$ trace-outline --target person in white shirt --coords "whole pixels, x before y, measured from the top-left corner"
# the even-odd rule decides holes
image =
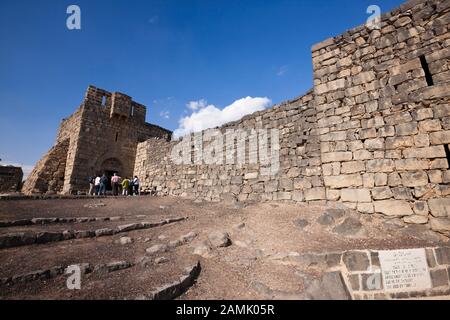
[[[99,195],[100,191],[100,186],[101,180],[100,176],[96,175],[98,176],[95,178],[94,186],[95,184],[95,195]]]

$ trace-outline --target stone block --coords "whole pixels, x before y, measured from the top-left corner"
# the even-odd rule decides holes
[[[367,203],[359,202],[357,205],[357,210],[360,212],[369,214],[374,213],[374,207],[372,203]]]
[[[369,150],[383,150],[385,147],[384,139],[382,138],[376,138],[374,139],[366,139],[364,143],[364,147]]]
[[[401,184],[401,180],[400,176],[397,172],[393,172],[393,173],[388,174],[388,185],[391,187],[395,187]]]
[[[349,175],[332,176],[328,176],[324,177],[324,183],[326,187],[335,188],[340,189],[338,188],[355,187],[362,186],[362,178],[360,174],[347,174]]]
[[[348,251],[344,253],[342,258],[345,265],[348,271],[367,271],[370,265],[369,257],[368,256],[366,252],[350,251]]]
[[[388,199],[393,197],[393,194],[390,188],[386,186],[387,187],[376,187],[371,190],[373,199],[377,200],[381,200]]]
[[[323,142],[330,141],[343,141],[347,140],[347,135],[346,131],[338,131],[336,132],[332,132],[321,135],[321,141],[325,141]]]
[[[428,206],[432,215],[435,217],[450,217],[450,198],[442,198],[438,199],[432,199],[428,200]]]
[[[406,216],[413,215],[413,212],[408,202],[404,200],[381,200],[377,201],[374,201],[375,211],[375,212],[385,214],[383,215],[392,216]]]
[[[365,173],[362,175],[363,181],[363,186],[366,188],[373,188],[375,184],[374,174],[372,173]]]
[[[432,282],[432,284],[433,288],[438,287],[444,286],[448,286],[449,282],[447,271],[446,269],[435,269],[437,270],[432,270],[430,271],[430,275]]]
[[[429,108],[421,108],[423,109],[418,109],[414,111],[413,112],[413,116],[414,120],[419,121],[433,118],[433,109]]]
[[[283,178],[279,180],[279,189],[281,190],[288,191],[292,191],[293,189],[293,179],[287,178]]]
[[[395,134],[395,130],[394,126],[390,125],[388,125],[381,127],[378,131],[378,135],[381,137],[393,137]]]
[[[339,200],[340,196],[340,190],[327,189],[326,192],[326,196],[327,200],[331,201],[335,201]]]
[[[360,289],[360,278],[359,274],[352,274],[348,276],[348,278],[352,291],[359,291]]]
[[[289,170],[287,174],[287,177],[292,178],[298,177],[300,174],[300,169],[298,167],[294,167],[290,169]]]
[[[316,187],[318,188],[313,188],[304,190],[304,196],[306,201],[320,200],[324,200],[326,199],[326,195],[325,188],[321,187]]]
[[[291,192],[277,192],[276,195],[276,200],[290,200],[292,199],[292,195]]]
[[[306,178],[296,178],[293,183],[294,189],[298,189],[302,190],[311,188],[312,186],[312,184],[310,178],[304,177]]]
[[[370,192],[368,189],[342,189],[341,192],[341,201],[348,202],[369,202],[371,201],[371,197]]]
[[[362,129],[359,133],[359,138],[361,139],[376,138],[377,136],[377,132],[376,128],[371,128],[369,129]]]
[[[430,218],[430,225],[432,230],[445,233],[446,232],[450,232],[450,218],[444,217],[440,217],[438,218]]]
[[[434,250],[431,248],[427,248],[426,251],[426,255],[427,263],[429,268],[434,268],[436,265],[436,260],[434,254]]]
[[[434,145],[450,144],[450,130],[446,130],[446,131],[433,132],[429,134],[431,144]]]
[[[443,144],[439,146],[435,146],[420,148],[408,148],[402,151],[405,158],[417,158],[422,159],[441,158],[445,158],[446,156],[444,148]]]
[[[397,170],[402,171],[425,170],[429,170],[430,164],[428,160],[419,160],[411,158],[408,159],[405,159],[395,160],[395,166]]]
[[[393,192],[395,200],[413,200],[411,189],[406,187],[395,187],[391,188],[391,190]]]
[[[348,161],[352,160],[353,155],[352,152],[331,152],[327,153],[323,153],[322,156],[322,162],[324,163],[340,161]]]
[[[391,125],[396,125],[402,123],[407,123],[412,121],[412,118],[410,113],[406,111],[405,112],[401,112],[390,115],[385,117],[384,121],[385,119],[386,124]]]
[[[419,124],[419,131],[424,133],[431,132],[439,131],[442,129],[440,120],[438,119],[426,119],[428,120],[420,121]]]
[[[410,123],[405,123],[399,124],[395,126],[396,134],[399,136],[410,136],[418,133],[418,127],[417,122],[408,122]]]
[[[410,147],[414,146],[414,141],[412,137],[406,136],[408,137],[390,137],[386,138],[386,149],[396,149],[401,148]]]
[[[351,297],[341,273],[339,272],[326,272],[322,278],[314,280],[309,284],[305,290],[305,298],[309,300],[350,300]]]
[[[374,176],[374,180],[375,186],[383,186],[387,185],[388,177],[389,176],[385,173],[376,173]]]
[[[247,180],[254,179],[258,178],[258,174],[260,173],[257,172],[248,172],[250,173],[246,173],[244,176],[244,179]]]
[[[430,139],[428,134],[420,134],[413,136],[414,146],[417,147],[429,147],[430,145]]]
[[[371,152],[367,150],[363,149],[362,150],[358,150],[353,152],[353,159],[356,160],[366,160],[373,159],[373,156]]]
[[[430,169],[448,169],[449,167],[449,165],[447,159],[441,158],[439,159],[435,159],[430,162]]]
[[[403,217],[403,221],[406,223],[413,224],[425,224],[428,222],[428,218],[427,216],[419,215],[413,214],[415,215],[407,216]]]
[[[266,181],[264,184],[265,192],[269,193],[272,192],[278,191],[278,180],[269,180],[271,181]]]
[[[414,213],[418,215],[427,216],[428,216],[429,210],[428,205],[426,201],[416,201],[414,204],[413,209]]]
[[[441,105],[435,105],[433,106],[433,110],[434,118],[441,118],[445,117],[450,116],[450,104],[443,104]]]
[[[404,172],[400,173],[401,178],[402,180],[402,184],[407,187],[415,187],[424,186],[428,184],[428,175],[423,171],[417,171],[413,172]]]
[[[440,170],[430,170],[429,172],[428,170],[428,175],[430,183],[437,184],[439,184],[443,182],[443,178],[442,171]]]
[[[417,58],[414,59],[409,61],[403,64],[399,65],[397,65],[389,69],[389,71],[392,76],[395,75],[406,73],[409,71],[420,68],[421,66],[420,60]]]
[[[343,174],[353,173],[365,171],[365,163],[362,161],[352,161],[348,162],[343,162],[341,165],[341,171],[339,171]]]
[[[374,159],[372,160],[368,160],[366,164],[367,172],[375,172],[373,173],[380,172],[390,172],[394,171],[395,164],[393,160],[389,159]]]
[[[292,192],[292,200],[294,201],[301,202],[305,201],[305,199],[303,191],[299,190],[296,190]]]
[[[450,247],[437,247],[439,248],[435,248],[435,252],[437,263],[440,265],[449,265],[450,263]]]
[[[318,121],[318,126],[321,127],[330,127],[337,124],[341,124],[343,121],[342,117],[338,116],[329,116],[331,117],[326,117],[319,120]]]

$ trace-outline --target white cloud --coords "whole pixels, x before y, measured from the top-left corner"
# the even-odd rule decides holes
[[[0,164],[1,165],[6,166],[10,166],[21,167],[24,175],[22,180],[26,180],[26,179],[32,171],[34,167],[33,165],[25,165],[17,163],[11,162],[5,162],[1,161]]]
[[[207,101],[205,99],[201,99],[197,101],[191,101],[186,105],[190,110],[195,111],[199,109],[205,108],[207,105]]]
[[[190,116],[184,117],[179,120],[179,127],[174,132],[174,138],[176,139],[192,132],[196,132],[220,126],[226,123],[238,120],[244,116],[264,109],[271,105],[271,100],[266,97],[247,97],[235,101],[231,104],[222,109],[217,108],[215,105],[207,104],[206,100],[202,99],[198,101],[192,101],[186,106],[194,111]]]
[[[169,119],[170,117],[170,112],[168,111],[161,111],[160,113],[160,117],[164,118],[165,119]]]
[[[276,76],[282,76],[286,73],[288,72],[288,66],[286,65],[282,65],[284,66],[279,67],[276,74],[278,75]]]

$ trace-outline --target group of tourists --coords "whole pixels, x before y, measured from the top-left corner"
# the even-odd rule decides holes
[[[120,194],[127,196],[140,195],[140,182],[138,177],[134,175],[134,178],[127,178],[129,177],[122,178],[115,173],[111,178],[111,182],[112,192],[114,196],[118,196]],[[106,195],[106,191],[108,184],[109,180],[105,173],[102,176],[98,175],[89,177],[89,185],[90,183],[89,195]]]

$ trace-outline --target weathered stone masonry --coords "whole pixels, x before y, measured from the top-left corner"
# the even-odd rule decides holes
[[[280,130],[280,170],[277,176],[260,176],[258,165],[247,165],[241,168],[231,165],[215,165],[181,166],[170,161],[170,151],[174,144],[159,140],[148,140],[138,145],[134,172],[142,178],[144,188],[155,189],[159,195],[178,195],[207,200],[219,200],[235,196],[239,200],[337,201],[365,213],[376,213],[401,217],[408,223],[428,224],[433,229],[444,233],[450,231],[450,103],[450,1],[435,1],[413,0],[382,16],[380,29],[370,30],[364,25],[313,46],[312,51],[314,70],[314,90],[299,98],[245,117],[239,121],[219,128],[223,131],[231,127],[250,129],[275,128]]]
[[[63,120],[60,126],[55,145],[38,163],[24,185],[22,192],[27,193],[64,193],[68,194],[87,190],[89,185],[87,179],[90,175],[116,172],[123,176],[132,177],[137,144],[153,137],[170,140],[171,132],[160,127],[145,123],[146,107],[135,102],[128,96],[121,93],[111,93],[101,89],[90,86],[87,90],[84,100],[78,110],[68,118]]]
[[[218,201],[227,197],[236,197],[239,201],[252,200],[290,200],[299,201],[320,199],[325,196],[321,175],[320,148],[314,127],[316,121],[315,110],[312,106],[313,98],[312,94],[308,93],[300,98],[264,111],[258,112],[245,117],[238,121],[224,125],[220,130],[224,134],[230,129],[278,129],[280,133],[280,166],[279,173],[274,176],[261,174],[262,164],[250,164],[248,160],[241,168],[236,164],[212,165],[175,165],[170,158],[171,150],[177,142],[170,142],[150,140],[139,144],[136,160],[135,174],[141,178],[144,187],[150,189],[156,189],[158,195],[179,195],[195,199],[199,198],[210,201]],[[318,194],[317,188],[323,188],[322,195]],[[191,157],[195,157],[194,149]],[[226,152],[224,144],[223,155]]]
[[[402,216],[407,223],[428,223],[429,211],[433,217],[431,224],[435,229],[447,228],[450,215],[450,179],[448,147],[450,140],[450,75],[450,35],[449,31],[450,13],[450,1],[410,1],[397,10],[384,15],[380,30],[370,31],[364,26],[351,30],[340,36],[326,41],[313,47],[315,107],[317,111],[318,127],[321,146],[322,172],[328,200],[339,200],[363,212]]]
[[[0,165],[0,192],[15,192],[19,190],[21,186],[23,177],[23,172],[20,167],[10,166],[4,166]]]

